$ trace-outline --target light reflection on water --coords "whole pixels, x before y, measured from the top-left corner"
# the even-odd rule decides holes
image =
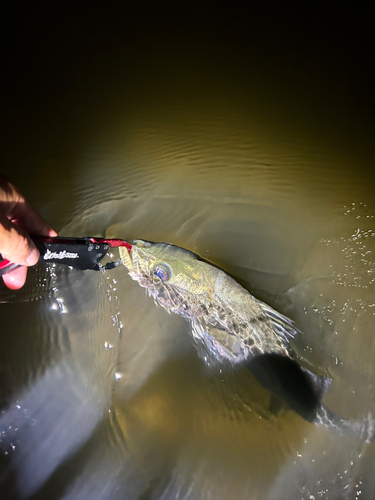
[[[375,411],[374,391],[375,327],[374,247],[375,237],[373,192],[366,176],[370,150],[358,156],[355,145],[361,142],[360,131],[352,144],[346,141],[352,130],[337,120],[338,132],[330,132],[323,105],[308,118],[287,100],[269,100],[271,84],[245,82],[236,74],[221,79],[215,66],[208,71],[202,63],[184,70],[187,81],[174,76],[167,59],[152,63],[152,50],[147,64],[134,63],[137,75],[105,83],[103,101],[92,111],[94,98],[102,94],[101,80],[87,97],[84,86],[73,87],[64,101],[52,102],[38,123],[39,134],[25,132],[24,148],[9,147],[16,179],[22,186],[22,167],[35,168],[36,178],[25,188],[33,201],[62,235],[91,235],[170,242],[195,251],[232,274],[258,296],[295,320],[305,334],[296,341],[295,349],[313,367],[332,376],[333,382],[324,400],[332,410],[359,421]],[[244,369],[231,367],[228,363],[208,365],[197,353],[187,323],[157,308],[121,266],[104,274],[61,269],[31,273],[28,287],[17,295],[1,289],[3,331],[0,370],[2,392],[0,422],[1,480],[7,498],[121,499],[187,499],[372,498],[374,446],[349,436],[333,436],[327,429],[307,423],[289,410],[275,416],[269,412],[269,395]],[[67,173],[58,185],[50,174],[51,167]],[[202,82],[196,89],[189,87],[192,81]]]
[[[1,418],[3,449],[9,454],[21,496],[40,491],[41,498],[47,498],[63,478],[67,484],[60,488],[62,498],[106,498],[109,490],[113,499],[119,490],[129,498],[151,495],[161,498],[279,498],[280,489],[290,497],[316,495],[332,498],[353,488],[353,482],[368,480],[363,472],[371,461],[371,446],[356,438],[332,436],[328,430],[307,423],[289,410],[275,416],[268,412],[269,396],[245,370],[234,369],[226,362],[209,366],[197,355],[188,325],[179,317],[165,314],[128,276],[122,266],[106,273],[82,272],[57,268],[52,282],[53,294],[32,302],[39,311],[32,324],[41,324],[43,335],[37,344],[47,352],[26,362],[28,382],[15,402],[29,414],[18,419],[21,410],[14,406],[6,407]],[[330,240],[326,240],[327,226],[296,247],[298,239],[281,214],[271,209],[252,211],[247,224],[237,206],[237,219],[226,205],[211,204],[216,208],[212,213],[205,202],[195,208],[194,224],[188,225],[194,211],[190,205],[185,211],[172,212],[173,202],[155,199],[149,228],[142,201],[108,201],[90,209],[93,230],[83,216],[74,220],[63,230],[64,234],[98,234],[97,221],[108,216],[112,222],[105,235],[124,237],[139,227],[141,236],[152,239],[157,234],[168,234],[164,239],[176,242],[207,256],[237,276],[255,292],[294,318],[305,334],[295,347],[311,365],[329,372],[334,381],[326,397],[326,403],[337,412],[357,420],[364,419],[373,409],[372,387],[374,350],[369,329],[374,323],[371,253],[366,253],[373,245],[373,233],[355,226],[362,224],[356,217],[337,216]],[[289,234],[268,227],[267,216],[274,224],[278,216]],[[282,254],[293,240],[294,259]],[[79,461],[82,473],[72,475],[71,470]],[[21,308],[30,303],[16,302],[7,307]],[[16,435],[8,426],[15,421],[18,427]],[[25,327],[19,326],[19,335],[27,335]],[[98,487],[99,478],[107,485]],[[312,219],[310,229],[318,224]]]

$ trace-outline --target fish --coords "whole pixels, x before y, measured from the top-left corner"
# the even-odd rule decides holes
[[[131,278],[139,283],[156,302],[169,313],[177,314],[189,321],[194,339],[206,348],[218,360],[228,359],[233,365],[244,365],[275,398],[283,401],[307,421],[326,426],[339,433],[351,433],[368,441],[373,440],[375,435],[375,424],[370,414],[362,423],[343,418],[333,412],[323,404],[322,400],[332,381],[329,377],[316,374],[301,364],[291,345],[290,340],[302,333],[289,318],[258,299],[233,278],[221,269],[193,252],[169,243],[159,243],[138,239],[133,241],[131,249],[120,247],[120,259],[126,267]]]

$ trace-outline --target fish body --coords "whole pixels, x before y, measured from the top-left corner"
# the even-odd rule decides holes
[[[168,243],[157,243],[141,240],[134,240],[130,251],[120,246],[120,254],[122,261],[128,269],[129,275],[147,290],[148,294],[169,313],[173,312],[187,319],[191,323],[193,336],[208,348],[217,359],[227,358],[233,363],[240,363],[247,367],[266,389],[281,399],[308,421],[326,425],[332,429],[347,433],[350,431],[356,435],[372,441],[374,434],[374,424],[370,416],[363,424],[346,420],[329,410],[321,401],[331,382],[329,378],[319,376],[299,365],[295,360],[289,342],[299,332],[291,320],[256,298],[236,281],[222,270],[202,259],[194,253]]]
[[[182,316],[191,322],[194,336],[214,349],[219,356],[225,356],[233,362],[238,362],[257,355],[274,353],[290,357],[288,338],[297,333],[292,321],[255,298],[242,286],[222,270],[202,260],[194,253],[168,243],[153,243],[140,240],[136,240],[129,255],[125,248],[120,250],[120,254],[129,271],[130,276],[140,284],[166,310]]]

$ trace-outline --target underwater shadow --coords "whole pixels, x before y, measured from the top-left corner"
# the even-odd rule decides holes
[[[253,358],[249,361],[245,362],[244,365],[254,376],[261,384],[265,388],[275,397],[283,401],[293,410],[304,419],[309,422],[313,422],[322,403],[322,398],[331,383],[330,379],[314,375],[295,361],[287,357],[276,354],[264,354]]]

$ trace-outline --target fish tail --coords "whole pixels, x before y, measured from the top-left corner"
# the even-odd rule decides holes
[[[326,393],[332,382],[331,378],[325,376],[317,375],[309,370],[303,366],[299,365],[301,370],[306,376],[319,402],[321,403]]]
[[[263,386],[273,394],[288,404],[288,406],[299,414],[307,421],[312,422],[316,419],[323,397],[331,382],[328,378],[319,376],[300,366],[296,361],[284,356],[276,354],[268,354],[257,356],[248,361],[245,365]]]

